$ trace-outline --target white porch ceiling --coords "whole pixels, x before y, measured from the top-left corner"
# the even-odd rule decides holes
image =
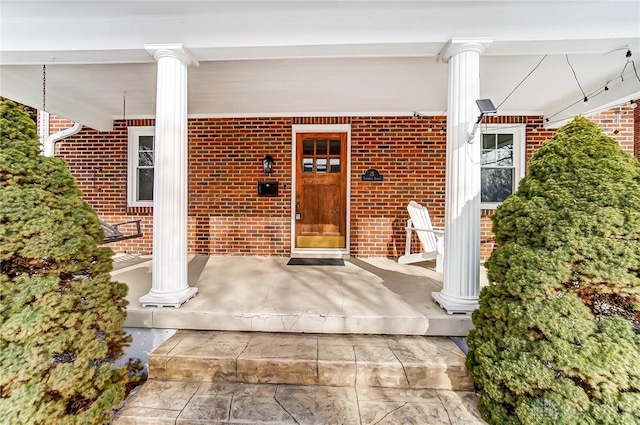
[[[47,110],[100,130],[110,130],[113,118],[122,118],[125,94],[127,118],[155,115],[155,65],[144,44],[181,42],[201,65],[189,69],[189,114],[197,116],[244,116],[366,114],[442,114],[447,105],[447,64],[435,62],[437,54],[451,38],[473,36],[495,39],[481,58],[481,97],[491,98],[498,106],[547,54],[546,59],[498,109],[501,114],[544,114],[555,124],[574,115],[640,97],[640,81],[625,54],[629,48],[640,71],[640,2],[636,0],[530,1],[287,1],[126,1],[0,1],[0,94],[35,107],[42,107],[42,64],[47,64]],[[583,106],[582,89],[590,98],[588,107]],[[564,55],[573,65],[581,90]],[[608,81],[609,91],[601,91]]]

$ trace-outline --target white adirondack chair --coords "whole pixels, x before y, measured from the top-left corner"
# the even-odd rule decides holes
[[[407,207],[410,219],[407,220],[405,254],[398,259],[398,263],[403,264],[407,264],[436,259],[436,272],[443,273],[444,233],[444,228],[432,226],[429,212],[426,208],[412,200]],[[412,238],[413,232],[417,233],[421,245],[422,251],[418,253],[411,253]]]

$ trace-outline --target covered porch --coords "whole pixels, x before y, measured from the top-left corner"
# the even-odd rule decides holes
[[[435,263],[429,262],[401,266],[391,259],[344,259],[344,266],[301,266],[287,265],[289,258],[267,257],[244,257],[193,255],[189,257],[189,285],[198,289],[197,295],[181,307],[142,307],[139,298],[151,289],[152,257],[119,255],[114,258],[113,279],[127,284],[129,288],[126,326],[140,328],[245,331],[316,333],[466,336],[472,325],[470,315],[449,315],[432,300],[430,293],[442,290],[442,274],[435,272]]]
[[[439,2],[258,2],[250,8],[243,2],[131,2],[125,9],[108,2],[84,2],[82,7],[60,9],[61,2],[3,2],[0,72],[0,95],[43,109],[42,123],[50,113],[71,119],[78,124],[59,133],[40,135],[46,148],[84,126],[93,130],[77,137],[85,144],[76,162],[86,161],[98,139],[127,138],[127,151],[118,151],[115,143],[104,146],[105,152],[114,148],[120,155],[105,155],[87,173],[96,206],[115,215],[138,215],[140,207],[152,211],[153,270],[139,266],[114,278],[132,276],[130,321],[176,327],[203,326],[216,320],[233,329],[262,326],[304,332],[315,326],[325,332],[362,331],[371,322],[392,327],[397,318],[422,335],[435,326],[424,310],[433,296],[448,313],[470,312],[477,308],[479,295],[482,141],[477,99],[493,99],[505,125],[522,124],[528,154],[543,139],[537,128],[555,128],[577,114],[599,111],[640,97],[634,58],[638,56],[638,3],[633,1],[550,2],[443,1]],[[445,227],[444,268],[441,290],[429,288],[425,277],[418,286],[398,283],[412,274],[373,265],[369,262],[348,262],[346,272],[287,268],[281,260],[242,259],[231,265],[210,257],[197,281],[189,279],[188,252],[207,252],[188,247],[189,219],[232,225],[238,216],[251,221],[278,218],[278,222],[266,224],[293,235],[297,220],[298,194],[294,134],[338,131],[316,126],[331,118],[351,149],[340,148],[340,162],[349,172],[341,179],[341,228],[352,229],[351,217],[362,217],[367,227],[355,242],[361,245],[380,236],[374,226],[389,219],[388,205],[403,196],[414,196],[416,187],[429,188],[419,200],[433,202]],[[219,157],[207,157],[203,169],[192,166],[196,157],[220,150],[223,128],[212,121],[217,118],[250,119],[259,117],[283,123],[254,144],[245,136],[266,123],[247,128],[239,123],[231,124],[237,132],[223,137],[226,147],[237,142],[237,149]],[[254,187],[268,175],[278,178],[284,188],[273,206],[249,190],[222,205],[211,202],[241,184]],[[388,122],[377,125],[372,117],[426,118],[417,138],[406,140],[407,123],[400,123],[392,138]],[[283,154],[272,176],[240,156],[247,151]],[[370,168],[387,176],[377,187],[351,192]],[[119,197],[107,202],[95,176],[103,170],[108,185],[123,184]],[[426,163],[407,149],[412,140],[421,152],[432,152],[443,161]],[[345,230],[337,253],[357,256],[350,244],[353,237]],[[364,131],[355,123],[343,128],[341,118],[365,117],[372,125]],[[420,165],[418,181],[408,181],[410,170],[395,158]],[[181,308],[135,310],[141,303],[171,306],[191,300]],[[285,256],[301,247],[293,243],[272,255]],[[230,232],[210,225],[202,237]],[[228,180],[227,163],[245,174]],[[134,188],[147,184],[153,196],[141,196]],[[205,129],[189,128],[189,120],[203,119]],[[287,285],[293,282],[306,288],[301,295]],[[249,252],[255,241],[245,238],[243,252]],[[138,136],[154,139],[141,149]],[[196,188],[210,184],[214,188],[203,195]],[[526,127],[527,116],[539,120]],[[30,28],[31,37],[23,37],[23,28]],[[396,299],[398,306],[379,304]],[[443,318],[455,318],[438,309]]]

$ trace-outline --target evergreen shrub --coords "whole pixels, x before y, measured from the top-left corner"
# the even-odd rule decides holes
[[[10,424],[99,424],[108,422],[111,409],[123,400],[128,379],[126,367],[115,368],[113,362],[123,354],[123,348],[130,341],[123,331],[127,286],[110,280],[112,250],[100,246],[104,235],[95,212],[82,200],[73,178],[62,159],[41,157],[34,121],[13,101],[5,100],[0,103],[0,422]]]
[[[640,169],[636,159],[622,151],[617,142],[603,134],[596,124],[583,117],[578,117],[562,128],[535,153],[529,164],[527,176],[521,181],[518,191],[501,204],[493,217],[493,229],[498,246],[486,263],[490,284],[481,291],[478,310],[473,313],[474,329],[468,337],[467,367],[476,384],[481,414],[490,424],[640,424]]]

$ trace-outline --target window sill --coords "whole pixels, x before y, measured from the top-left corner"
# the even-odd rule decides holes
[[[480,208],[482,210],[496,210],[501,203],[481,203]]]

